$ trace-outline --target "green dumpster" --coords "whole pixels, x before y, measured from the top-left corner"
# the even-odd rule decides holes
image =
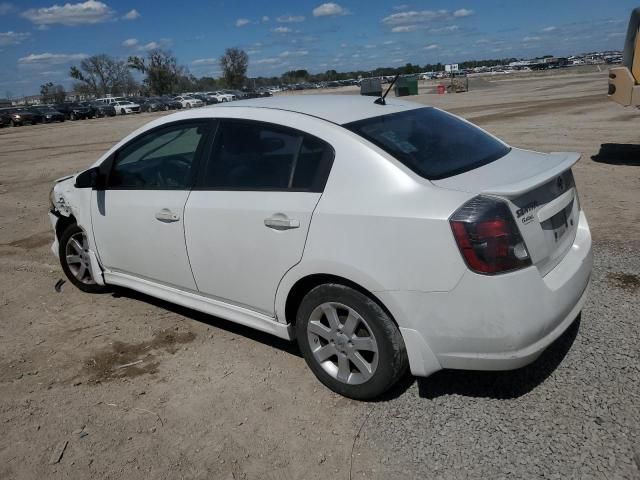
[[[398,97],[413,95],[418,95],[418,76],[409,76],[407,77],[399,77],[394,86],[395,96]]]

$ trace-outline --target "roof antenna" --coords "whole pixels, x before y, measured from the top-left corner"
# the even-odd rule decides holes
[[[394,78],[392,82],[390,84],[383,96],[380,97],[375,100],[374,103],[380,105],[386,105],[386,103],[385,99],[387,95],[401,74],[397,74]]]

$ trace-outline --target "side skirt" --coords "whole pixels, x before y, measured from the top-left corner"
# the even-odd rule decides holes
[[[104,271],[103,275],[105,283],[127,288],[176,304],[218,317],[268,333],[287,340],[293,340],[293,333],[290,324],[284,324],[279,322],[274,318],[251,310],[212,299],[192,292],[188,292],[172,287],[118,272]]]

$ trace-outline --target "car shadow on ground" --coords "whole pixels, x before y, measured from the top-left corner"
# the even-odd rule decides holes
[[[456,394],[471,397],[501,399],[515,399],[530,392],[547,379],[561,363],[571,348],[578,333],[581,320],[579,315],[569,328],[553,343],[548,347],[538,359],[529,365],[519,369],[510,371],[482,371],[442,370],[427,378],[417,379],[420,398],[434,399],[444,395]]]
[[[427,378],[417,378],[407,373],[387,392],[373,400],[373,402],[386,402],[402,396],[416,381],[420,398],[433,399],[441,396],[454,394],[472,397],[503,399],[517,398],[531,391],[549,377],[560,364],[570,349],[579,331],[581,318],[579,315],[569,328],[552,344],[544,352],[535,362],[518,370],[493,372],[480,371],[442,370]],[[171,303],[142,293],[122,288],[116,288],[112,295],[116,297],[124,297],[147,303],[233,334],[239,335],[298,357],[302,356],[295,341],[288,341],[230,321]]]
[[[145,294],[119,287],[111,294],[115,297],[124,297],[144,302],[188,318],[237,335],[242,336],[280,350],[298,357],[302,356],[295,342],[288,341],[264,332],[217,317],[165,301]]]
[[[596,162],[614,165],[621,165],[640,166],[640,145],[634,144],[626,144],[604,143],[606,144],[601,144],[600,151],[595,155],[590,158]]]

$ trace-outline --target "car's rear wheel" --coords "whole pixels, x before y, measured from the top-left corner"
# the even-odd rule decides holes
[[[298,344],[309,367],[323,384],[337,393],[351,398],[365,400],[377,397],[396,383],[406,371],[408,363],[404,342],[397,326],[380,305],[366,295],[352,288],[338,284],[326,284],[314,288],[304,297],[299,307],[296,322],[296,332]]]
[[[59,240],[59,256],[62,268],[66,276],[76,287],[85,292],[92,293],[104,293],[109,290],[107,286],[97,284],[94,279],[92,268],[88,251],[89,247],[86,233],[77,224],[72,224],[67,227]]]

